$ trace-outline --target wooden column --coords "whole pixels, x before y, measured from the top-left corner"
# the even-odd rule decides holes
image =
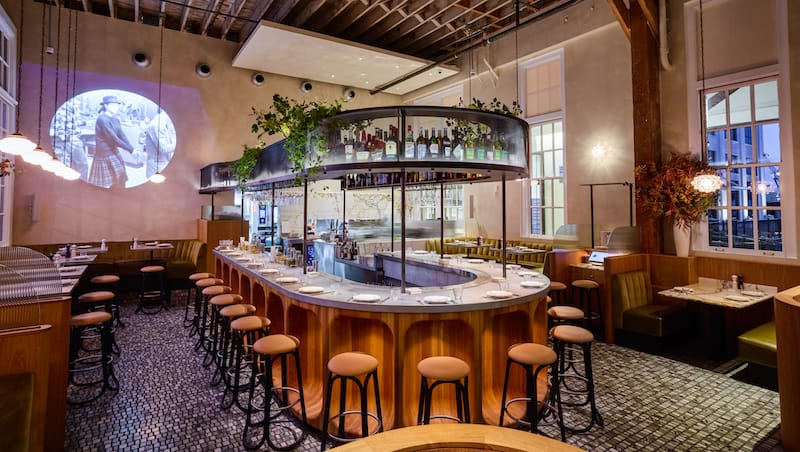
[[[649,162],[660,163],[661,159],[660,91],[659,78],[660,65],[659,60],[658,26],[658,10],[653,0],[630,0],[630,8],[626,8],[622,0],[608,0],[609,5],[629,39],[631,44],[632,90],[633,112],[634,162],[636,166]],[[641,252],[658,254],[663,252],[663,233],[660,222],[642,214],[640,201],[636,199],[636,223],[640,229]]]

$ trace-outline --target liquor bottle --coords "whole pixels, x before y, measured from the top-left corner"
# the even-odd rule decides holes
[[[507,147],[507,143],[503,132],[500,132],[499,135],[498,139],[500,143],[499,145],[501,150],[501,160],[506,162],[509,161],[509,153]]]
[[[493,146],[494,154],[494,160],[499,161],[503,161],[507,160],[507,151],[503,159],[504,143],[501,138],[501,134],[497,133],[494,138]]]
[[[475,160],[475,141],[477,140],[477,136],[471,133],[465,137],[464,147],[465,151],[465,160]]]
[[[440,145],[439,140],[436,135],[436,128],[431,128],[431,134],[428,147],[429,154],[431,159],[438,160],[440,157]]]
[[[489,133],[485,134],[485,144],[486,156],[486,160],[492,161],[495,160],[494,155],[494,142],[493,135]]]
[[[369,150],[367,148],[367,138],[365,130],[361,130],[361,139],[356,144],[355,152],[357,161],[368,161],[370,154]]]
[[[459,161],[464,159],[464,152],[463,144],[456,129],[454,129],[453,132],[454,133],[452,142],[451,147],[452,145],[452,158]]]
[[[424,129],[420,126],[419,133],[416,143],[417,159],[422,160],[426,159],[428,155],[428,141]]]
[[[383,134],[380,128],[375,128],[375,134],[373,138],[373,142],[371,159],[377,161],[384,160],[385,156],[385,142],[383,139]]]
[[[475,148],[475,158],[478,160],[486,160],[486,151],[484,135],[482,134],[478,134],[476,139]]]
[[[404,155],[405,159],[415,159],[415,152],[416,148],[413,136],[412,126],[409,124],[405,140],[405,150]]]
[[[352,131],[350,131],[349,137],[345,138],[344,149],[344,156],[346,161],[350,161],[354,160],[354,141],[352,135]]]
[[[389,160],[396,160],[397,156],[397,128],[393,126],[390,126],[390,130],[388,138],[385,141],[385,158]]]
[[[448,132],[446,128],[443,131],[443,135],[441,143],[442,143],[442,153],[444,159],[453,159],[452,150],[452,142],[448,136]]]

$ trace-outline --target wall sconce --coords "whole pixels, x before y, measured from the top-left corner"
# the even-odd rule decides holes
[[[593,158],[598,159],[603,157],[606,153],[606,149],[604,145],[602,144],[598,144],[593,147],[591,151],[592,155]]]
[[[718,175],[714,174],[702,174],[695,176],[691,182],[691,185],[698,191],[702,193],[710,193],[718,191],[723,185],[722,179]]]

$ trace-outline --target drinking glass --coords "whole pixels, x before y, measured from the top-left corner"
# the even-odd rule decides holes
[[[459,285],[453,287],[453,294],[454,300],[457,304],[458,303],[462,302],[463,294],[463,286]]]
[[[496,278],[496,281],[498,285],[498,289],[502,291],[507,291],[509,286],[508,282],[506,278],[498,277],[500,278]]]
[[[396,301],[399,299],[401,292],[401,288],[399,287],[393,286],[395,287],[391,287],[390,291],[391,299],[392,301]]]

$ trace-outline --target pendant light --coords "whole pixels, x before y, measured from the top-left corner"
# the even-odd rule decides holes
[[[77,59],[78,19],[77,14],[74,9],[70,9],[68,16],[68,28],[67,51],[65,101],[67,108],[68,119],[72,114],[73,120],[69,122],[68,132],[65,120],[65,136],[70,136],[70,145],[74,135],[76,122],[74,118],[75,113],[74,106],[76,63]],[[71,181],[81,178],[81,173],[71,167],[74,160],[73,149],[73,145],[68,146],[69,152],[69,165],[65,164],[65,168],[61,176],[65,179]],[[72,35],[73,25],[73,15],[75,18],[75,33],[74,40]],[[71,73],[73,76],[72,81],[72,85],[70,88],[70,77]],[[70,71],[70,57],[72,57],[72,68]],[[71,87],[72,91],[70,95],[70,89]]]
[[[15,110],[16,116],[15,122],[16,132],[9,135],[0,140],[0,151],[7,154],[14,155],[21,155],[32,151],[37,146],[33,142],[19,132],[20,114],[20,89],[22,69],[22,60],[21,55],[23,47],[22,46],[24,19],[24,6],[25,0],[20,0],[20,26],[17,32],[17,60],[16,99],[17,102]]]
[[[28,153],[22,154],[23,160],[34,165],[41,165],[51,159],[50,155],[41,148],[41,128],[43,104],[43,89],[44,67],[44,55],[45,51],[44,47],[45,37],[45,3],[42,1],[42,29],[40,47],[41,47],[39,87],[39,110],[38,115],[37,144],[34,150]]]
[[[156,115],[157,120],[156,139],[156,172],[149,178],[150,182],[158,184],[164,182],[165,178],[161,173],[160,165],[160,140],[161,132],[162,110],[161,104],[162,98],[162,85],[163,63],[164,19],[164,14],[163,12],[159,14],[160,37],[159,66],[158,93]]]

